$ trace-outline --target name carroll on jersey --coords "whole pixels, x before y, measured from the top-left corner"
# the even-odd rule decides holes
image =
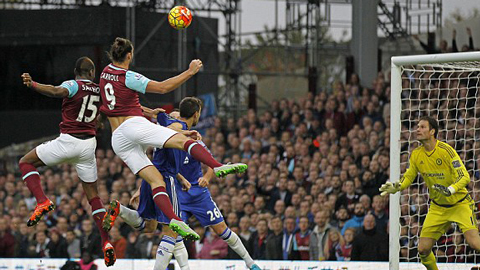
[[[117,75],[106,73],[102,73],[101,76],[102,80],[103,79],[111,81],[115,81],[118,82],[119,80],[119,76]]]

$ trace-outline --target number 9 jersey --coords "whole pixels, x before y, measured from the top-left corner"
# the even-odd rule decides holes
[[[129,116],[143,116],[142,110],[139,101],[138,93],[145,93],[146,87],[151,80],[138,73],[118,67],[112,64],[108,64],[103,70],[100,77],[100,85],[102,101],[100,111],[108,117]]]

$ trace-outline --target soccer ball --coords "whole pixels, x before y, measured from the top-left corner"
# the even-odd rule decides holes
[[[174,6],[170,11],[168,15],[168,20],[170,25],[174,28],[178,30],[179,29],[184,29],[188,27],[191,23],[192,19],[192,13],[187,7],[183,6]]]

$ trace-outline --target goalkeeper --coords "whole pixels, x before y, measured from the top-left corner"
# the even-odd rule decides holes
[[[416,177],[419,172],[429,189],[429,195],[431,202],[430,207],[422,228],[418,245],[418,251],[423,265],[429,270],[438,270],[432,248],[435,243],[449,228],[452,222],[456,222],[464,234],[466,241],[473,249],[480,251],[480,238],[477,227],[477,223],[474,211],[474,202],[468,193],[466,186],[470,182],[470,178],[463,163],[454,149],[449,145],[436,139],[438,132],[438,124],[435,119],[426,116],[420,118],[416,131],[417,139],[422,145],[413,150],[410,157],[409,167],[398,183],[387,182],[380,187],[381,195],[392,194],[408,188]]]

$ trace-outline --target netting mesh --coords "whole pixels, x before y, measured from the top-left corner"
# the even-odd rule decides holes
[[[402,88],[401,97],[402,104],[401,119],[401,173],[403,174],[406,170],[409,154],[419,145],[415,138],[415,132],[419,117],[427,115],[437,118],[439,125],[438,139],[451,145],[457,152],[464,163],[471,177],[471,181],[468,188],[474,200],[478,203],[480,198],[479,170],[480,160],[480,109],[479,90],[480,62],[472,61],[437,64],[426,64],[401,67]],[[402,192],[400,200],[401,207],[400,256],[400,262],[420,262],[417,249],[421,226],[426,216],[428,208],[428,191],[420,175],[410,187]],[[464,237],[455,223],[437,242],[433,250],[438,262],[463,263],[467,262],[474,263],[480,262],[480,257],[465,244]]]

